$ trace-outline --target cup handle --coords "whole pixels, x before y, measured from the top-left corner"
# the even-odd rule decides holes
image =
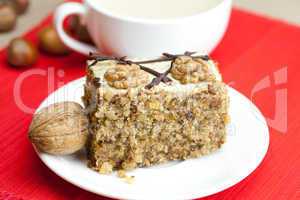
[[[68,2],[70,3],[65,3],[59,6],[56,10],[54,14],[54,22],[56,30],[60,38],[65,45],[74,50],[83,54],[87,55],[91,52],[96,52],[99,50],[93,46],[76,40],[71,37],[64,31],[63,24],[66,17],[70,15],[75,14],[85,15],[86,13],[86,9],[82,4],[74,2]]]

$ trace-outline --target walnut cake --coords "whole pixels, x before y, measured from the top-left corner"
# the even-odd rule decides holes
[[[188,52],[182,55],[163,54],[161,59],[146,61],[129,61],[124,58],[104,57],[94,57],[89,63],[83,100],[89,121],[89,141],[87,146],[89,166],[101,173],[109,173],[115,170],[128,170],[140,167],[146,167],[174,160],[182,160],[199,157],[213,152],[220,148],[226,139],[226,126],[229,120],[228,112],[229,100],[227,90],[216,65],[208,56],[196,56]]]

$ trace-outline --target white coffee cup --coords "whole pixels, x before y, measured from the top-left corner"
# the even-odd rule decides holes
[[[186,51],[196,51],[204,54],[208,54],[215,48],[222,38],[225,32],[228,23],[232,5],[232,0],[220,0],[214,7],[190,16],[179,17],[167,19],[154,19],[117,15],[106,9],[101,9],[101,1],[91,0],[85,0],[83,4],[72,2],[62,4],[57,9],[54,15],[55,26],[61,40],[70,48],[83,54],[97,51],[104,54],[109,54],[117,56],[140,57],[156,57],[165,52],[176,54],[182,53]],[[74,39],[67,34],[63,28],[63,23],[66,17],[73,14],[78,14],[83,16],[92,39],[97,47],[97,48]]]

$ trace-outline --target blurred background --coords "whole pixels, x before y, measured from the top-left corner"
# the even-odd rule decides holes
[[[300,25],[300,0],[234,0],[234,5],[247,10],[260,14],[268,15],[268,16],[287,21],[287,22]],[[0,37],[0,48],[6,46],[10,39],[16,36],[18,36],[27,31],[33,26],[37,24],[46,16],[52,11],[54,10],[56,6],[63,2],[65,0],[31,0],[31,5],[28,12],[27,12],[18,19],[18,24],[22,24],[22,26],[17,26],[17,28],[10,32],[6,33],[2,33]]]

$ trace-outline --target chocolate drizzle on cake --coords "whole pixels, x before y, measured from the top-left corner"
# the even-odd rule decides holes
[[[138,62],[140,65],[141,63],[144,64],[148,63],[159,62],[172,61],[170,67],[167,71],[163,73],[159,76],[153,79],[149,84],[145,86],[146,89],[150,89],[155,86],[160,84],[160,82],[166,78],[171,71],[173,66],[173,63],[178,57],[183,56],[188,56],[193,58],[194,59],[198,58],[202,59],[206,61],[210,60],[209,56],[191,56],[197,52],[191,52],[187,51],[182,55],[175,55],[167,53],[163,53],[163,58],[155,60]]]
[[[171,61],[177,58],[177,57],[184,56],[189,56],[195,59],[199,58],[203,60],[208,61],[210,60],[210,57],[208,55],[198,56],[191,56],[197,52],[190,52],[188,51],[183,54],[174,55],[172,54],[167,53],[163,53],[163,57],[161,58],[151,60],[143,61],[135,62],[138,64],[147,64],[151,63],[160,62]]]
[[[153,79],[152,80],[149,84],[145,86],[146,89],[150,89],[155,86],[160,84],[160,82],[162,82],[166,77],[167,79],[167,77],[171,70],[173,65],[171,64],[170,68],[165,72],[161,74],[159,74],[161,75]]]
[[[151,60],[141,61],[133,62],[135,61],[128,60],[127,61],[126,56],[122,57],[106,56],[99,55],[91,53],[89,55],[89,59],[94,61],[87,67],[91,67],[97,64],[98,62],[111,60],[112,61],[117,61],[117,64],[131,65],[134,64],[139,65],[140,69],[154,76],[155,76],[150,83],[145,86],[146,89],[150,89],[155,86],[160,84],[161,82],[166,83],[168,83],[172,81],[171,79],[167,77],[170,72],[171,72],[175,59],[181,56],[188,56],[194,59],[201,59],[207,61],[211,59],[208,55],[200,56],[192,56],[197,52],[191,52],[187,51],[183,54],[175,54],[163,53],[161,58]],[[171,63],[170,68],[163,73],[158,72],[150,68],[143,66],[143,64],[147,64],[161,62],[165,62],[167,61],[171,61]]]
[[[100,78],[96,77],[93,79],[93,85],[98,88],[99,88],[101,84],[100,83]]]

